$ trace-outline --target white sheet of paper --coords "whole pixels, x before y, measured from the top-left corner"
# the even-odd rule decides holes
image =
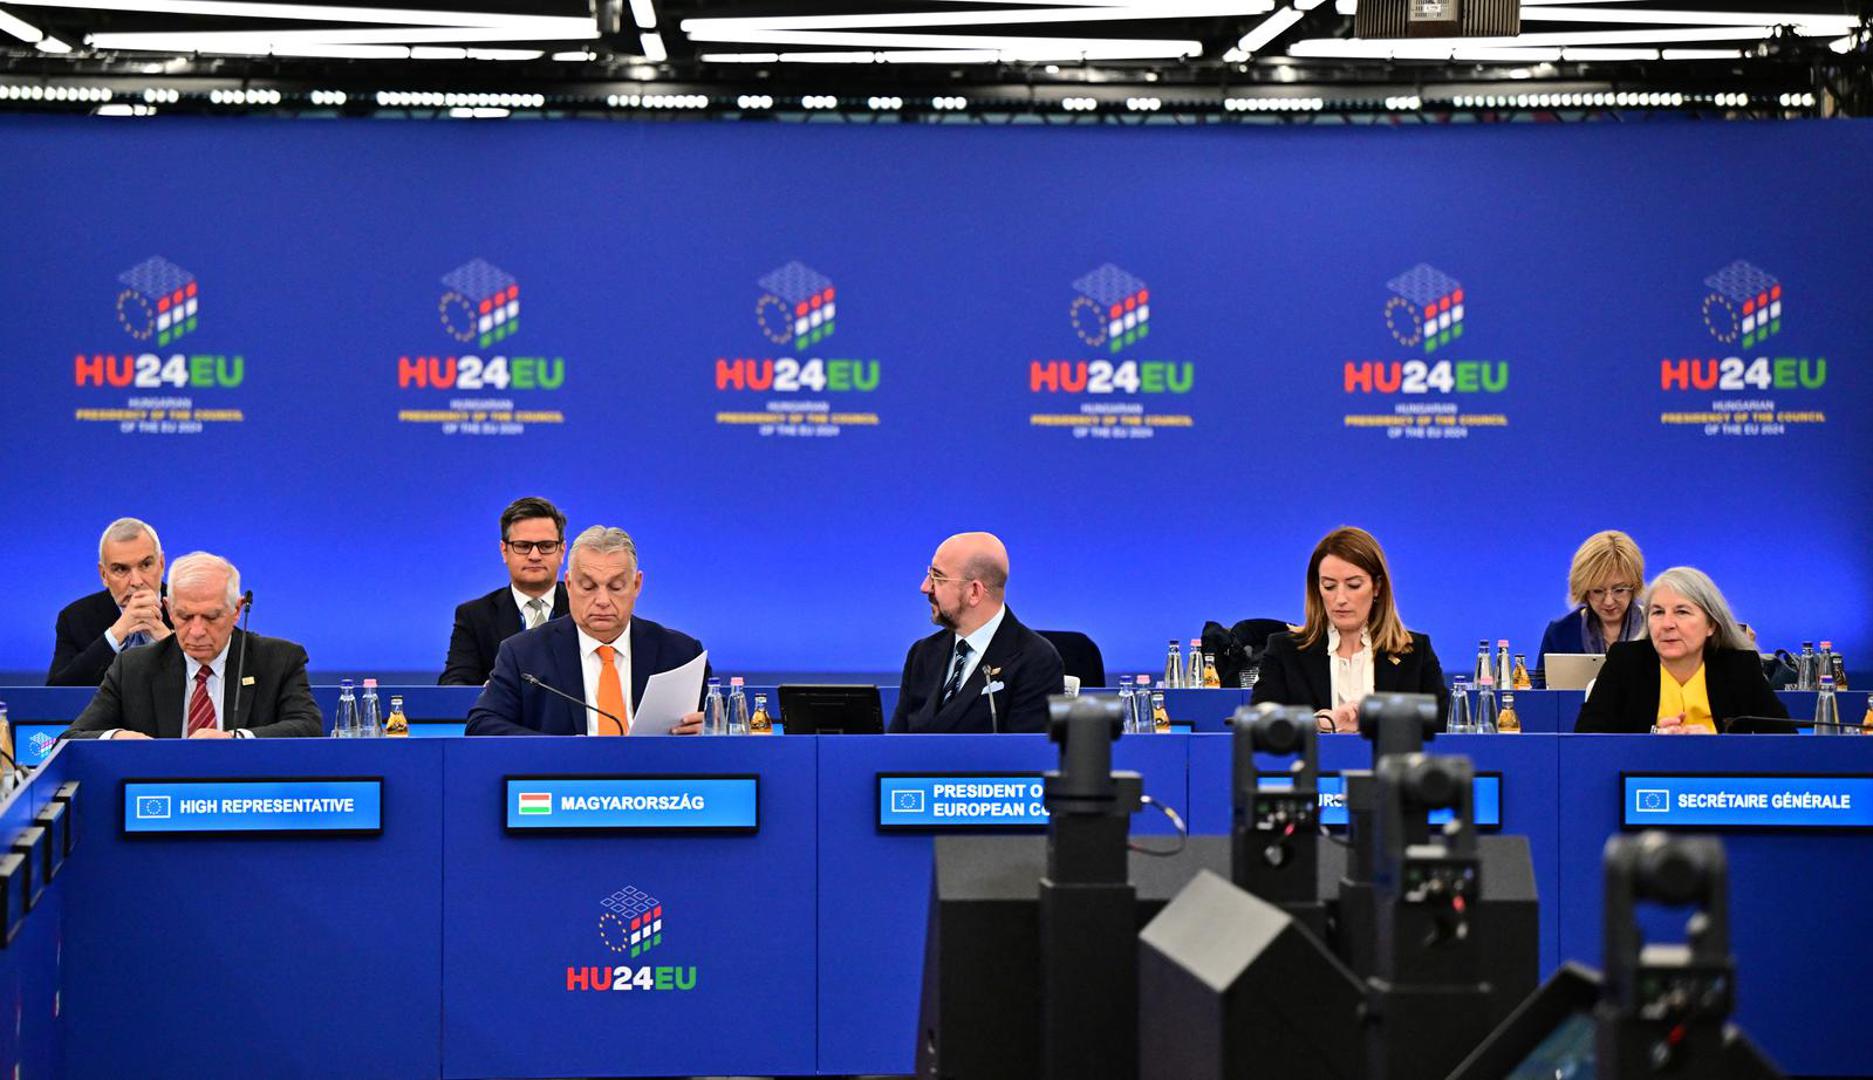
[[[668,735],[684,715],[698,710],[708,655],[707,650],[677,669],[651,674],[636,711],[631,718],[630,735]]]

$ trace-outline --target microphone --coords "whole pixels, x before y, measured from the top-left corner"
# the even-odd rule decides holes
[[[1846,731],[1860,732],[1866,730],[1861,723],[1843,722],[1820,722],[1782,717],[1752,716],[1745,715],[1728,718],[1721,721],[1723,733],[1730,733],[1733,726],[1739,723],[1758,724],[1786,728],[1791,731],[1806,727],[1820,727]]]
[[[250,618],[254,595],[253,590],[247,589],[241,598],[242,608],[242,631],[234,685],[233,705],[223,727],[228,727],[238,721],[248,635],[247,628]]]
[[[999,723],[993,688],[993,677],[990,673],[985,651],[984,659],[978,665],[984,676],[984,694],[987,698],[991,714],[991,732],[999,735]]]
[[[581,698],[575,697],[544,682],[531,673],[522,672],[520,678],[527,683],[589,710],[617,724],[620,734],[627,730],[623,721],[610,713],[586,702]]]

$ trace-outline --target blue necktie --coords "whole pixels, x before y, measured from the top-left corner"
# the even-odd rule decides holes
[[[150,643],[150,638],[146,632],[140,630],[127,637],[122,646],[125,649],[140,647]]]
[[[952,670],[944,689],[942,703],[946,704],[960,689],[967,657],[971,651],[971,647],[966,640],[959,638],[956,644],[955,659]]]

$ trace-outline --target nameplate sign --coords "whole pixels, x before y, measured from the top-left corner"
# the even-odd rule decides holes
[[[121,829],[126,836],[236,834],[375,834],[382,830],[382,778],[271,778],[231,780],[126,780],[122,782]]]
[[[1473,778],[1473,800],[1474,826],[1479,829],[1495,829],[1501,826],[1502,776],[1496,773],[1481,773]],[[1334,828],[1345,828],[1350,821],[1345,801],[1343,777],[1335,772],[1318,777],[1320,824]],[[1291,785],[1290,778],[1278,774],[1261,776],[1260,784],[1264,790],[1281,790]],[[1432,826],[1447,824],[1453,815],[1449,809],[1431,810],[1426,819]]]
[[[941,773],[933,774],[882,773],[877,774],[877,824],[880,829],[931,830],[976,830],[1044,827],[1049,819],[1043,801],[1043,779],[1038,773],[1006,774]]]
[[[1873,776],[1766,774],[1622,774],[1622,824],[1631,828],[1756,829],[1873,829]]]
[[[504,821],[507,831],[518,833],[591,832],[756,832],[759,826],[759,777],[752,775],[644,775],[556,776],[511,776],[503,779]]]

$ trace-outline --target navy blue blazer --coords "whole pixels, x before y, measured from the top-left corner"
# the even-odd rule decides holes
[[[501,642],[524,629],[519,609],[515,603],[511,585],[505,585],[484,596],[465,602],[457,607],[444,670],[438,681],[440,685],[481,685],[489,678]],[[569,614],[566,584],[562,581],[555,584],[549,619],[556,619]]]
[[[121,611],[109,589],[101,589],[68,605],[58,615],[55,628],[55,651],[46,679],[47,686],[98,686],[118,654],[102,636],[119,618]],[[172,625],[165,606],[162,617],[165,625]],[[159,590],[166,601],[166,584]]]
[[[532,674],[542,682],[579,700],[585,695],[576,625],[571,618],[560,618],[502,641],[489,680],[468,714],[465,735],[586,735],[588,710],[523,681],[521,674]],[[640,617],[633,617],[628,630],[631,653],[630,707],[634,714],[652,674],[680,667],[704,651],[696,639]]]
[[[894,733],[949,733],[1046,732],[1048,717],[1048,697],[1064,692],[1064,666],[1054,645],[1018,621],[1009,609],[965,686],[946,704],[940,699],[953,662],[956,635],[946,628],[917,641],[909,650],[900,682],[899,700],[888,729]],[[986,691],[991,683],[1002,684],[993,694],[993,715]],[[997,671],[991,680],[989,669]]]

